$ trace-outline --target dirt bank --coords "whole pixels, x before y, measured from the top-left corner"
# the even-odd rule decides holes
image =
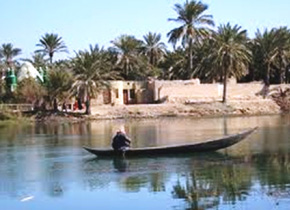
[[[209,117],[212,116],[214,117],[227,115],[231,116],[248,115],[256,115],[277,114],[281,113],[280,108],[272,99],[268,99],[252,101],[254,100],[245,100],[229,101],[226,105],[219,102],[197,102],[188,104],[174,103],[156,104],[116,106],[105,105],[92,107],[92,115],[89,117],[92,119],[107,119],[130,118],[153,118],[171,116]]]
[[[258,100],[232,100],[225,104],[218,102],[202,102],[180,103],[149,104],[135,105],[118,105],[113,106],[109,105],[103,105],[93,106],[91,110],[93,114],[89,115],[85,115],[84,110],[71,112],[54,112],[50,111],[24,114],[24,115],[34,121],[49,123],[50,122],[76,122],[88,120],[117,119],[146,118],[173,117],[208,117],[231,116],[242,116],[265,115],[280,114],[282,112],[279,106],[271,99],[260,99]]]

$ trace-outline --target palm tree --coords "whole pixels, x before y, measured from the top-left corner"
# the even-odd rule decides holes
[[[142,41],[138,40],[134,36],[122,35],[115,40],[111,42],[114,46],[108,49],[114,56],[115,54],[115,68],[120,71],[121,71],[121,76],[126,80],[141,78],[144,76],[144,68],[144,59],[140,56],[142,47]]]
[[[43,35],[39,41],[40,43],[35,46],[43,48],[35,51],[36,53],[39,52],[47,54],[49,57],[50,62],[52,65],[52,60],[55,52],[67,52],[67,48],[62,39],[62,37],[60,37],[56,34],[50,33],[51,34],[47,33],[44,36]]]
[[[77,95],[85,100],[86,108],[85,114],[91,114],[90,102],[91,98],[95,97],[98,92],[105,86],[108,86],[108,80],[116,78],[117,76],[116,72],[111,71],[112,66],[109,60],[109,53],[95,45],[94,47],[90,45],[90,49],[76,53],[76,57],[72,59],[71,64],[72,62],[72,69],[75,76],[75,81],[72,88]]]
[[[148,58],[149,62],[152,66],[156,66],[166,53],[166,45],[162,42],[161,41],[161,34],[158,34],[150,32],[144,36],[143,37],[145,41],[143,45],[143,52]]]
[[[160,66],[163,70],[163,79],[171,80],[186,79],[188,78],[188,73],[186,67],[186,53],[183,49],[179,48],[172,52],[166,52],[168,53],[164,56],[164,60],[160,63]]]
[[[25,78],[18,83],[16,91],[16,95],[17,99],[19,102],[28,103],[35,103],[35,102],[40,100],[46,95],[46,91],[44,86],[43,86],[37,81],[33,78],[31,77],[27,77],[29,78]]]
[[[192,71],[193,67],[192,55],[193,51],[192,48],[193,42],[198,42],[202,38],[208,35],[209,29],[205,26],[213,26],[214,24],[213,20],[211,15],[207,15],[203,13],[208,9],[208,6],[204,4],[199,1],[191,0],[190,2],[186,1],[183,5],[179,4],[175,4],[175,10],[179,16],[175,19],[169,19],[169,21],[174,21],[182,24],[181,26],[170,31],[167,35],[169,38],[169,42],[174,44],[174,48],[176,44],[181,38],[182,45],[188,49],[188,72]]]
[[[8,44],[2,44],[1,48],[0,49],[0,58],[3,57],[4,57],[4,59],[8,66],[11,67],[11,66],[13,62],[13,58],[19,55],[20,53],[21,55],[21,49],[19,48],[14,48],[12,44],[10,43],[6,43]]]
[[[290,30],[286,27],[281,27],[277,29],[274,29],[275,33],[275,47],[273,51],[273,57],[272,55],[273,65],[276,67],[277,71],[277,77],[278,75],[277,82],[282,84],[285,80],[285,78],[287,70],[287,66],[289,62],[290,58]]]
[[[0,100],[1,102],[1,98],[4,93],[4,88],[5,90],[4,85],[4,80],[1,78],[3,78],[4,70],[5,67],[3,62],[2,64],[1,57],[1,53],[0,55]]]
[[[36,69],[43,68],[45,68],[47,65],[48,61],[49,60],[45,58],[45,54],[43,53],[35,53],[33,54],[31,59],[25,58],[27,59],[21,59],[24,61],[30,62]]]
[[[236,25],[232,27],[228,22],[228,24],[219,26],[217,32],[213,36],[214,40],[212,48],[212,53],[206,58],[212,63],[211,68],[213,75],[221,75],[223,82],[223,103],[226,103],[227,81],[230,76],[234,76],[238,78],[245,74],[248,69],[248,65],[250,61],[251,57],[251,53],[246,44],[247,40],[247,34],[246,30],[241,30],[241,26]]]
[[[53,101],[53,109],[54,111],[58,111],[58,102],[59,100],[64,101],[70,96],[70,90],[73,83],[73,76],[66,64],[62,64],[64,65],[56,65],[51,68],[51,71],[48,72],[48,81],[46,85],[47,90],[50,101],[50,102]]]
[[[251,47],[253,52],[254,58],[254,65],[256,69],[260,70],[261,73],[264,74],[264,80],[266,84],[270,84],[270,80],[274,81],[273,80],[273,75],[275,74],[274,70],[277,69],[278,80],[274,82],[280,83],[284,81],[284,76],[287,76],[286,71],[288,64],[289,66],[290,52],[290,31],[285,27],[277,29],[271,29],[269,32],[267,29],[262,33],[258,30],[255,38],[252,43]]]

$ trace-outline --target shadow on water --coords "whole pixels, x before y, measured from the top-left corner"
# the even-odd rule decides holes
[[[177,154],[159,155],[161,156],[156,155],[152,156],[128,157],[92,157],[84,159],[84,165],[112,165],[116,171],[123,172],[134,170],[134,169],[129,167],[129,165],[138,165],[136,163],[141,165],[145,165],[148,163],[153,161],[161,165],[173,166],[169,164],[172,164],[181,162],[192,161],[192,163],[198,163],[198,164],[219,162],[228,163],[232,163],[232,161],[236,161],[239,159],[229,155],[218,152],[203,152],[205,153],[191,154],[190,153],[184,154]]]
[[[113,174],[123,174],[122,180],[119,184],[121,188],[129,192],[134,191],[139,191],[144,187],[154,192],[161,192],[170,189],[172,198],[183,200],[185,204],[184,209],[190,209],[194,210],[215,208],[223,204],[234,205],[240,202],[245,201],[254,194],[259,193],[277,200],[281,198],[290,196],[289,190],[290,178],[290,154],[272,154],[262,155],[260,154],[243,157],[234,157],[217,152],[215,153],[207,153],[196,155],[189,154],[176,156],[165,156],[158,158],[132,158],[106,159],[92,158],[84,160],[84,172],[88,174],[84,176],[90,184],[94,183],[99,184],[96,180],[100,179],[100,169],[107,168],[106,172]],[[252,188],[257,183],[261,184],[262,190],[257,192]],[[92,189],[96,189],[98,186],[91,185]],[[94,181],[89,179],[97,179]]]

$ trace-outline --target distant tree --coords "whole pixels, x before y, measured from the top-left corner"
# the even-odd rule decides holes
[[[46,95],[46,91],[44,87],[33,78],[31,77],[23,79],[19,82],[16,91],[16,97],[18,101],[18,102],[27,103],[34,103],[39,100],[40,100]]]
[[[4,62],[5,61],[7,65],[11,67],[11,66],[13,62],[13,58],[21,54],[21,49],[19,48],[14,48],[12,44],[10,43],[6,43],[8,44],[2,44],[2,46],[0,48],[0,58],[4,58]]]
[[[160,63],[160,67],[163,69],[163,73],[162,78],[165,79],[173,80],[182,79],[186,79],[188,78],[187,63],[187,58],[186,51],[181,48],[179,48],[172,52],[167,52],[165,56],[164,55],[164,60]]]
[[[31,59],[26,58],[21,60],[26,61],[32,63],[35,68],[37,69],[41,68],[45,68],[47,65],[48,61],[49,60],[45,58],[46,54],[44,53],[40,53],[38,52],[33,54]]]
[[[50,100],[50,102],[53,102],[53,107],[54,111],[58,111],[58,106],[57,106],[59,101],[65,101],[70,96],[70,92],[74,79],[72,74],[69,68],[66,64],[61,65],[59,64],[60,65],[55,65],[51,67],[49,72],[48,73],[48,80],[46,84],[47,93],[48,97]]]
[[[39,41],[40,43],[35,46],[42,48],[41,49],[34,51],[37,53],[44,53],[49,56],[50,63],[52,64],[53,60],[53,57],[56,52],[67,52],[67,48],[62,39],[62,37],[60,37],[56,34],[50,33],[51,34],[47,33],[44,36],[43,35]]]
[[[187,72],[191,72],[193,68],[193,43],[198,41],[204,37],[208,35],[209,31],[207,26],[213,26],[214,22],[211,15],[207,15],[203,13],[208,9],[208,6],[199,1],[192,0],[190,1],[186,1],[183,5],[179,4],[175,4],[175,8],[174,8],[178,15],[177,19],[169,19],[169,21],[174,21],[181,24],[181,26],[170,31],[167,35],[169,38],[169,42],[174,44],[174,48],[176,44],[181,38],[181,42],[184,48],[188,48],[187,55],[188,63],[188,67]]]
[[[150,32],[149,33],[144,36],[143,35],[144,41],[144,43],[142,49],[143,53],[147,56],[148,59],[150,64],[153,66],[157,66],[158,62],[163,58],[166,53],[166,45],[162,42],[161,41],[161,34],[158,34]]]
[[[194,51],[193,58],[195,65],[193,66],[193,70],[194,71],[190,72],[190,77],[196,77],[200,79],[200,81],[204,82],[208,82],[219,81],[221,76],[213,72],[215,72],[216,71],[212,71],[213,64],[211,60],[209,59],[211,54],[213,53],[213,47],[215,43],[214,39],[212,38],[207,38],[209,39],[205,39],[199,44],[194,43],[193,47]]]
[[[109,85],[107,80],[113,79],[118,77],[115,71],[111,71],[112,67],[109,59],[110,59],[109,53],[104,50],[99,48],[98,45],[93,46],[91,44],[89,50],[80,51],[76,53],[76,57],[71,60],[72,69],[74,76],[75,81],[72,86],[73,92],[85,101],[86,109],[85,114],[91,114],[91,109],[90,102],[91,98],[96,97],[100,90]]]
[[[273,64],[277,70],[276,72],[277,78],[277,83],[282,84],[280,83],[284,83],[287,75],[286,75],[288,70],[287,68],[290,62],[290,30],[286,27],[281,27],[277,29],[275,29],[275,35],[276,33],[275,40],[275,47],[273,53]]]
[[[0,102],[2,98],[2,96],[3,96],[5,92],[4,93],[5,89],[5,84],[4,79],[1,78],[3,78],[4,70],[4,62],[3,64],[0,57]]]
[[[221,75],[223,82],[224,87],[223,92],[223,103],[226,103],[227,85],[227,81],[230,76],[234,76],[238,78],[245,74],[248,70],[248,66],[251,60],[251,51],[247,47],[246,43],[248,39],[246,30],[241,30],[241,26],[236,25],[232,27],[228,22],[228,24],[219,26],[216,33],[214,33],[213,38],[214,39],[211,52],[208,56],[203,59],[207,59],[207,62],[211,63],[211,74],[216,75]]]
[[[133,36],[126,35],[122,35],[115,40],[111,42],[114,46],[108,49],[115,57],[115,69],[119,71],[120,71],[120,75],[126,80],[133,80],[143,78],[147,75],[146,74],[145,72],[147,67],[145,63],[145,59],[141,56],[142,45],[142,41],[137,39]]]
[[[263,33],[258,30],[256,33],[256,36],[252,42],[251,48],[253,52],[254,64],[253,62],[254,67],[258,70],[258,74],[262,75],[265,82],[266,83],[270,84],[270,79],[272,82],[279,83],[283,82],[287,76],[290,59],[290,31],[285,27],[277,29],[274,28],[270,30],[266,29]]]

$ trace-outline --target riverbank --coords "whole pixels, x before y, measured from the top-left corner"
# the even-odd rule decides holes
[[[118,119],[149,118],[172,117],[193,117],[197,118],[204,117],[237,116],[269,115],[282,113],[281,109],[273,99],[258,99],[256,100],[230,100],[226,104],[216,101],[210,102],[202,101],[198,101],[187,103],[173,103],[151,104],[120,105],[99,105],[91,107],[91,115],[85,115],[84,110],[63,112],[54,112],[50,111],[42,112],[27,112],[21,115],[18,113],[13,113],[17,116],[21,116],[21,119],[28,119],[32,121],[43,122],[74,122],[90,120],[107,120]]]
[[[115,106],[105,105],[92,107],[92,115],[88,117],[91,119],[113,119],[136,118],[147,118],[170,117],[186,116],[191,117],[215,117],[222,116],[261,115],[280,114],[281,112],[280,108],[273,100],[269,99],[265,99],[261,100],[241,100],[229,101],[226,105],[220,102],[194,102],[185,104],[179,103],[152,104],[140,105]]]

